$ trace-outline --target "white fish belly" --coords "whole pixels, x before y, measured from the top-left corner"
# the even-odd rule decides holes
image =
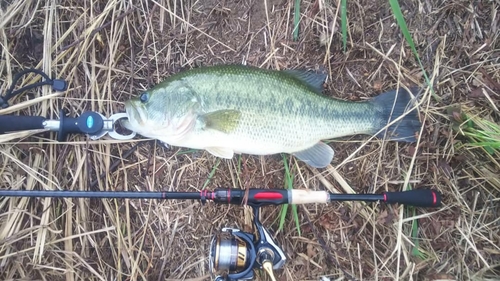
[[[368,125],[358,124],[350,128],[336,125],[321,124],[317,121],[315,125],[307,124],[299,124],[285,128],[277,128],[276,124],[267,128],[260,127],[260,130],[255,128],[238,128],[234,133],[226,133],[210,129],[193,131],[186,134],[183,138],[176,140],[161,140],[172,145],[197,149],[218,148],[229,148],[235,153],[239,153],[259,155],[267,155],[281,153],[294,153],[311,147],[324,139],[334,138],[355,133],[365,133],[372,128]]]
[[[265,139],[258,139],[232,134],[228,134],[212,130],[196,132],[186,134],[185,137],[175,142],[164,140],[165,142],[175,146],[185,147],[197,149],[205,149],[214,147],[227,148],[231,149],[235,153],[239,153],[259,155],[266,155],[284,152],[292,152],[304,149],[313,145],[317,142],[313,141],[303,145],[300,147],[285,147],[282,143],[270,141]]]

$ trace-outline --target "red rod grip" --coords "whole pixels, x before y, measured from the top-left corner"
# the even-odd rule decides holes
[[[278,205],[290,203],[289,202],[288,190],[282,189],[250,189],[246,190],[238,189],[233,189],[217,189],[213,192],[205,194],[206,199],[212,200],[217,203],[226,204],[235,204],[239,205],[245,203],[251,206],[255,206],[257,207],[269,205]]]
[[[437,207],[441,206],[441,194],[435,190],[427,189],[418,189],[414,190],[399,192],[387,192],[383,193],[384,197],[384,202],[389,203],[396,203],[414,206],[421,207]]]

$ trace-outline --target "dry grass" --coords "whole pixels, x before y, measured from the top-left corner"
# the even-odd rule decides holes
[[[299,207],[302,236],[298,235],[291,217],[276,238],[289,257],[285,269],[277,273],[279,280],[318,280],[322,276],[343,281],[343,270],[359,280],[498,280],[500,276],[499,155],[488,155],[484,150],[458,145],[463,138],[452,127],[446,109],[449,105],[461,103],[483,118],[499,123],[500,51],[498,1],[454,1],[405,1],[401,5],[426,69],[429,73],[439,99],[433,98],[428,90],[420,99],[424,129],[417,144],[386,143],[361,137],[335,141],[336,158],[329,169],[313,170],[294,160],[289,163],[296,188],[327,189],[333,192],[375,192],[426,187],[436,188],[444,194],[444,205],[441,209],[411,211],[402,207],[350,203]],[[179,70],[202,65],[242,62],[268,68],[278,69],[326,66],[330,71],[327,94],[357,101],[399,86],[422,85],[422,73],[396,26],[387,1],[348,1],[348,52],[342,54],[337,5],[340,1],[302,1],[299,42],[292,41],[293,23],[293,1],[276,0],[206,1],[93,1],[33,1],[11,0],[0,3],[0,92],[7,90],[14,74],[27,67],[35,67],[70,82],[69,91],[52,95],[50,89],[44,88],[19,97],[9,111],[0,109],[0,115],[12,112],[56,117],[62,107],[75,116],[85,110],[94,110],[108,116],[122,109],[122,102]],[[249,228],[250,211],[237,206],[217,206],[188,202],[0,198],[0,280],[208,280],[207,248],[212,234],[224,226]],[[46,133],[35,135],[0,136],[0,188],[23,189],[120,190],[155,190],[196,191],[203,187],[215,166],[221,161],[206,187],[283,187],[284,169],[280,156],[258,157],[245,155],[230,161],[217,159],[202,151],[194,152],[176,147],[168,149],[155,142],[138,139],[127,142],[109,140],[89,141],[83,137],[73,137],[64,143],[55,143],[53,136]],[[306,220],[305,213],[327,242],[340,266],[331,264]],[[263,210],[262,220],[269,229],[277,229],[279,209],[270,207]],[[412,237],[412,225],[418,219],[417,237]],[[417,240],[419,255],[412,255],[412,248]],[[22,82],[26,85],[38,77],[29,77]],[[128,157],[125,153],[136,145],[137,149]],[[111,169],[113,163],[119,163],[116,170]]]

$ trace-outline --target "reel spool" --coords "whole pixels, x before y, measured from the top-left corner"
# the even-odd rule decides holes
[[[286,260],[284,253],[276,244],[268,232],[262,225],[258,219],[258,208],[254,208],[254,224],[258,233],[258,236],[232,228],[223,228],[221,233],[213,237],[210,245],[209,262],[210,272],[214,276],[216,281],[252,280],[254,276],[253,269],[264,269],[273,281],[275,280],[273,270],[282,268]]]
[[[209,264],[210,270],[212,274],[222,274],[226,276],[218,275],[214,280],[251,280],[253,277],[253,271],[256,259],[256,251],[253,242],[253,234],[242,232],[238,229],[224,228],[221,234],[214,236],[210,245]]]

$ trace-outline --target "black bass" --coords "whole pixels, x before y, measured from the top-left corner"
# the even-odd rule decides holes
[[[280,153],[289,153],[313,167],[321,168],[330,164],[334,154],[333,148],[320,141],[358,134],[375,135],[396,141],[414,142],[421,126],[415,110],[408,112],[412,105],[412,96],[405,90],[386,92],[370,100],[361,102],[352,102],[331,98],[321,94],[326,75],[307,71],[295,70],[275,71],[240,65],[223,65],[196,68],[173,75],[158,85],[125,102],[125,108],[129,119],[123,123],[126,128],[146,137],[156,139],[170,145],[198,149],[204,149],[216,156],[229,159],[236,153],[259,155],[266,155]],[[398,119],[393,125],[387,126],[390,121]]]

